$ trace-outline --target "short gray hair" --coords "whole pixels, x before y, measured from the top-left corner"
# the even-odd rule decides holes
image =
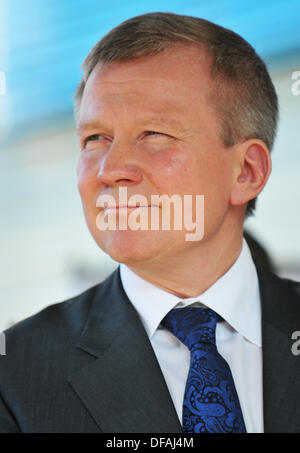
[[[211,76],[215,86],[209,96],[220,120],[220,136],[224,144],[229,147],[244,139],[255,138],[261,139],[271,152],[275,138],[278,119],[278,101],[275,89],[265,64],[249,43],[240,36],[232,31],[200,18],[171,13],[157,12],[137,16],[125,21],[107,33],[93,48],[83,62],[83,76],[75,94],[75,111],[78,112],[86,83],[91,73],[98,63],[110,64],[116,61],[123,61],[145,56],[156,55],[173,46],[180,43],[197,45],[212,57]],[[255,208],[256,198],[248,202],[246,216],[252,214]]]

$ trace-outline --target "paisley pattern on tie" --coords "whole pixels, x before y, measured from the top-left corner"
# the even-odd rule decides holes
[[[221,319],[213,310],[202,308],[185,307],[171,310],[163,320],[161,324],[171,332],[188,347],[191,353],[190,367],[184,395],[183,410],[183,432],[188,433],[246,433],[246,430],[238,397],[231,372],[227,363],[217,351],[215,335],[217,321]]]

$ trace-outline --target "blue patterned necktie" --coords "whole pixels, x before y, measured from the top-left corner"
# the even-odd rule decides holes
[[[162,325],[175,335],[178,339],[188,347],[191,353],[190,367],[185,389],[183,405],[183,417],[182,424],[184,433],[246,433],[246,430],[238,397],[231,372],[227,363],[217,351],[215,335],[217,321],[221,319],[212,309],[186,307],[171,310],[162,321]]]

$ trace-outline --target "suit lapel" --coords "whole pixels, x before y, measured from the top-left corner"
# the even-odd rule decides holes
[[[181,432],[181,426],[164,379],[155,355],[146,333],[136,312],[126,295],[121,284],[118,268],[98,289],[87,325],[77,346],[83,352],[94,356],[94,360],[69,378],[69,382],[98,425],[101,431],[105,432],[132,433],[151,432],[155,433],[172,432]]]
[[[263,354],[263,383],[264,405],[264,429],[266,433],[300,432],[300,358],[292,354],[291,347],[293,342],[291,338],[293,332],[300,330],[299,307],[299,296],[288,281],[280,279],[271,273],[256,264],[259,278],[262,307],[262,332]]]

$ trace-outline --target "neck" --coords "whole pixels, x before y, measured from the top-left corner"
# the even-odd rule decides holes
[[[241,251],[242,247],[243,231],[241,227],[237,229],[233,229],[225,235],[221,233],[216,235],[212,238],[200,242],[198,246],[188,249],[184,255],[176,253],[173,255],[163,258],[153,266],[153,262],[149,265],[128,265],[129,268],[143,279],[165,290],[182,298],[196,297],[201,294],[220,278],[234,263],[237,259]]]

